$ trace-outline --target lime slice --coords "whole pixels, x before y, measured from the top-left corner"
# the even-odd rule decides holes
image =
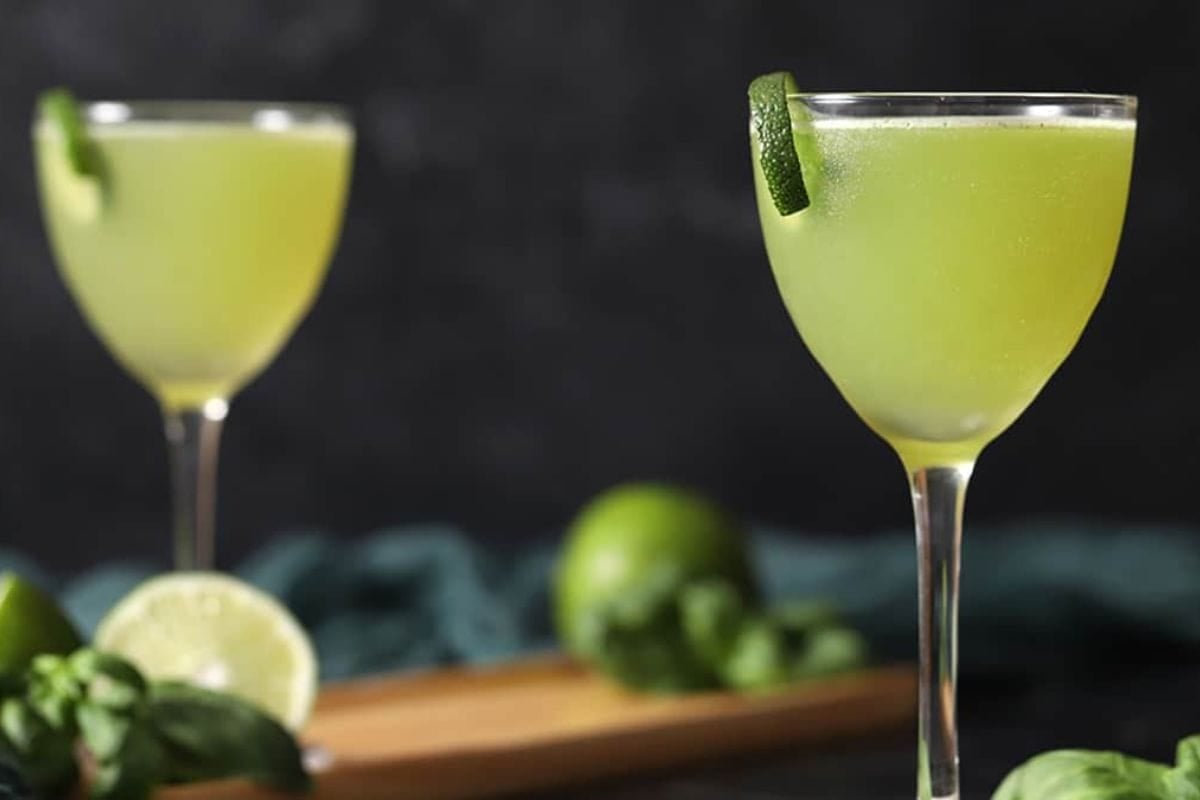
[[[317,665],[312,644],[292,614],[273,598],[250,585],[224,574],[199,573],[172,573],[152,579],[135,588],[112,609],[99,625],[93,645],[127,658],[152,679],[182,679],[213,690],[225,691],[255,704],[293,731],[301,728],[309,716],[317,692]]]
[[[786,96],[797,91],[796,83],[789,72],[776,72],[757,77],[751,83],[748,90],[752,127],[758,143],[758,157],[767,186],[777,210],[783,216],[789,215],[807,208],[810,202],[794,141],[792,121]]]
[[[82,641],[74,626],[49,595],[14,573],[6,573],[0,579],[0,672],[11,673],[23,671],[37,654],[68,654],[80,646]]]
[[[103,190],[100,159],[89,136],[77,103],[72,94],[67,89],[55,89],[43,93],[38,102],[41,121],[46,127],[46,135],[53,138],[55,157],[47,158],[46,167],[50,198],[75,220],[81,222],[90,222],[98,217],[103,204]]]

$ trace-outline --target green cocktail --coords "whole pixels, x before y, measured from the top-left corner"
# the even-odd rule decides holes
[[[817,118],[797,132],[798,151],[817,155],[809,186],[813,206],[800,213],[783,217],[773,209],[760,169],[755,170],[763,234],[780,292],[808,348],[862,418],[897,450],[910,468],[974,460],[983,446],[1014,421],[1072,349],[1103,290],[1113,262],[1126,203],[1134,138],[1134,122],[1124,119],[940,117],[863,119]]]
[[[957,606],[962,511],[967,483],[980,450],[1020,415],[1074,346],[1106,285],[1116,251],[1128,193],[1134,144],[1136,101],[1130,97],[1085,95],[874,94],[808,95],[789,93],[790,79],[778,73],[751,84],[752,142],[755,183],[765,244],[781,295],[805,343],[854,410],[897,451],[910,476],[919,548],[920,696],[919,797],[959,798],[955,697]]]
[[[80,180],[64,157],[64,130],[44,113],[35,124],[33,139],[45,220],[61,273],[91,327],[123,366],[157,397],[166,415],[176,463],[176,561],[181,568],[212,565],[212,478],[217,430],[231,395],[268,365],[310,306],[318,292],[338,235],[349,177],[354,132],[339,110],[304,106],[172,102],[168,103],[96,103],[82,109],[83,134],[96,164],[93,192],[80,201]]]

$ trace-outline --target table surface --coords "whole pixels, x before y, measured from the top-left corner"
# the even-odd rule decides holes
[[[1101,670],[1002,679],[964,676],[959,702],[963,800],[986,800],[1010,768],[1037,752],[1066,747],[1119,750],[1155,760],[1173,762],[1176,740],[1200,730],[1200,661],[1191,656],[1172,666],[1111,666]],[[915,794],[915,730],[911,735],[853,742],[816,752],[774,754],[740,762],[698,766],[687,771],[560,791],[536,798],[584,800],[912,800]],[[1121,661],[1121,653],[1112,653],[1113,662]]]

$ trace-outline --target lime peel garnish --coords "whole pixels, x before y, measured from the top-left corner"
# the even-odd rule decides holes
[[[796,93],[797,86],[791,73],[782,71],[762,75],[752,80],[748,91],[753,131],[758,140],[758,156],[767,187],[778,212],[785,216],[801,211],[810,205],[810,199],[805,185],[801,163],[796,151],[787,96]]]
[[[89,135],[77,102],[72,93],[63,87],[45,91],[39,98],[38,105],[40,118],[57,140],[59,151],[49,165],[56,201],[75,219],[82,222],[92,221],[99,215],[104,199],[103,165],[99,152]]]
[[[77,175],[99,179],[100,175],[99,163],[94,146],[89,137],[76,100],[70,90],[63,88],[55,88],[42,94],[39,100],[40,116],[55,129],[60,137],[64,148],[64,153],[71,168]]]

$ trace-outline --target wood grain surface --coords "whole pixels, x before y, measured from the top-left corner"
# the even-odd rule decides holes
[[[316,800],[463,800],[546,789],[761,750],[798,747],[893,729],[912,720],[915,708],[915,675],[909,667],[889,667],[794,686],[782,692],[748,697],[716,693],[669,698],[630,695],[567,661],[550,659],[515,663],[491,669],[458,669],[365,680],[325,687],[303,741],[325,761],[317,779]],[[164,800],[261,800],[280,796],[238,783],[177,788],[161,794]]]

